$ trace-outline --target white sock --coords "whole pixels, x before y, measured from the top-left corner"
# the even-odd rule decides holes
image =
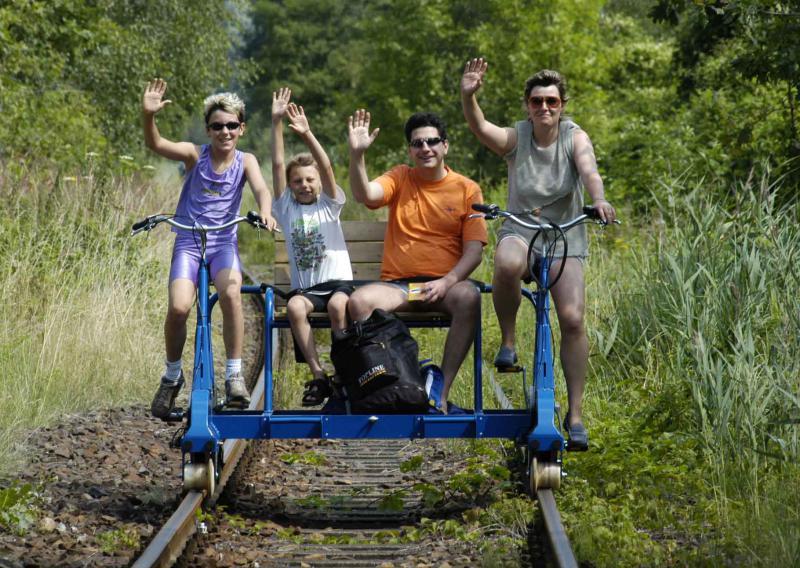
[[[182,364],[181,360],[172,362],[166,361],[164,376],[167,382],[177,383],[179,379],[181,374]]]
[[[241,359],[227,359],[225,373],[226,381],[229,381],[234,374],[241,374]]]

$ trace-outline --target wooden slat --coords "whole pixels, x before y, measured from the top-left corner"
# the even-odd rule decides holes
[[[365,241],[347,242],[348,253],[352,264],[353,263],[371,262],[373,263],[380,260],[382,256],[384,243],[381,239],[377,241]],[[275,255],[275,264],[279,265],[288,263],[288,254],[285,245],[276,246]]]
[[[342,221],[343,233],[346,241],[380,241],[384,240],[386,221]],[[281,242],[285,241],[284,233],[274,233],[276,242]]]

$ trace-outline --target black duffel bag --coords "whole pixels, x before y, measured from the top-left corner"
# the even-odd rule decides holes
[[[356,322],[345,330],[333,333],[331,356],[338,378],[338,383],[342,386],[353,413],[411,413],[426,412],[428,407],[428,397],[425,390],[425,382],[419,371],[418,346],[405,324],[392,314],[377,308],[367,320]]]

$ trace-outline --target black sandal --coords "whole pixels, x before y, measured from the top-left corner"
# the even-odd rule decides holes
[[[303,395],[302,402],[303,407],[317,406],[323,403],[325,399],[332,395],[332,391],[330,379],[327,375],[322,378],[316,378],[305,383],[306,388]]]

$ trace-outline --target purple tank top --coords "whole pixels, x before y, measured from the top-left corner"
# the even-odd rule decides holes
[[[186,224],[220,225],[239,214],[245,180],[244,169],[244,154],[236,149],[232,164],[223,173],[214,172],[211,159],[210,147],[207,143],[201,147],[199,160],[186,176],[176,211],[176,220]],[[222,231],[208,232],[208,244],[234,239],[238,225]],[[178,237],[191,236],[191,232],[173,228],[173,231],[179,233]]]

